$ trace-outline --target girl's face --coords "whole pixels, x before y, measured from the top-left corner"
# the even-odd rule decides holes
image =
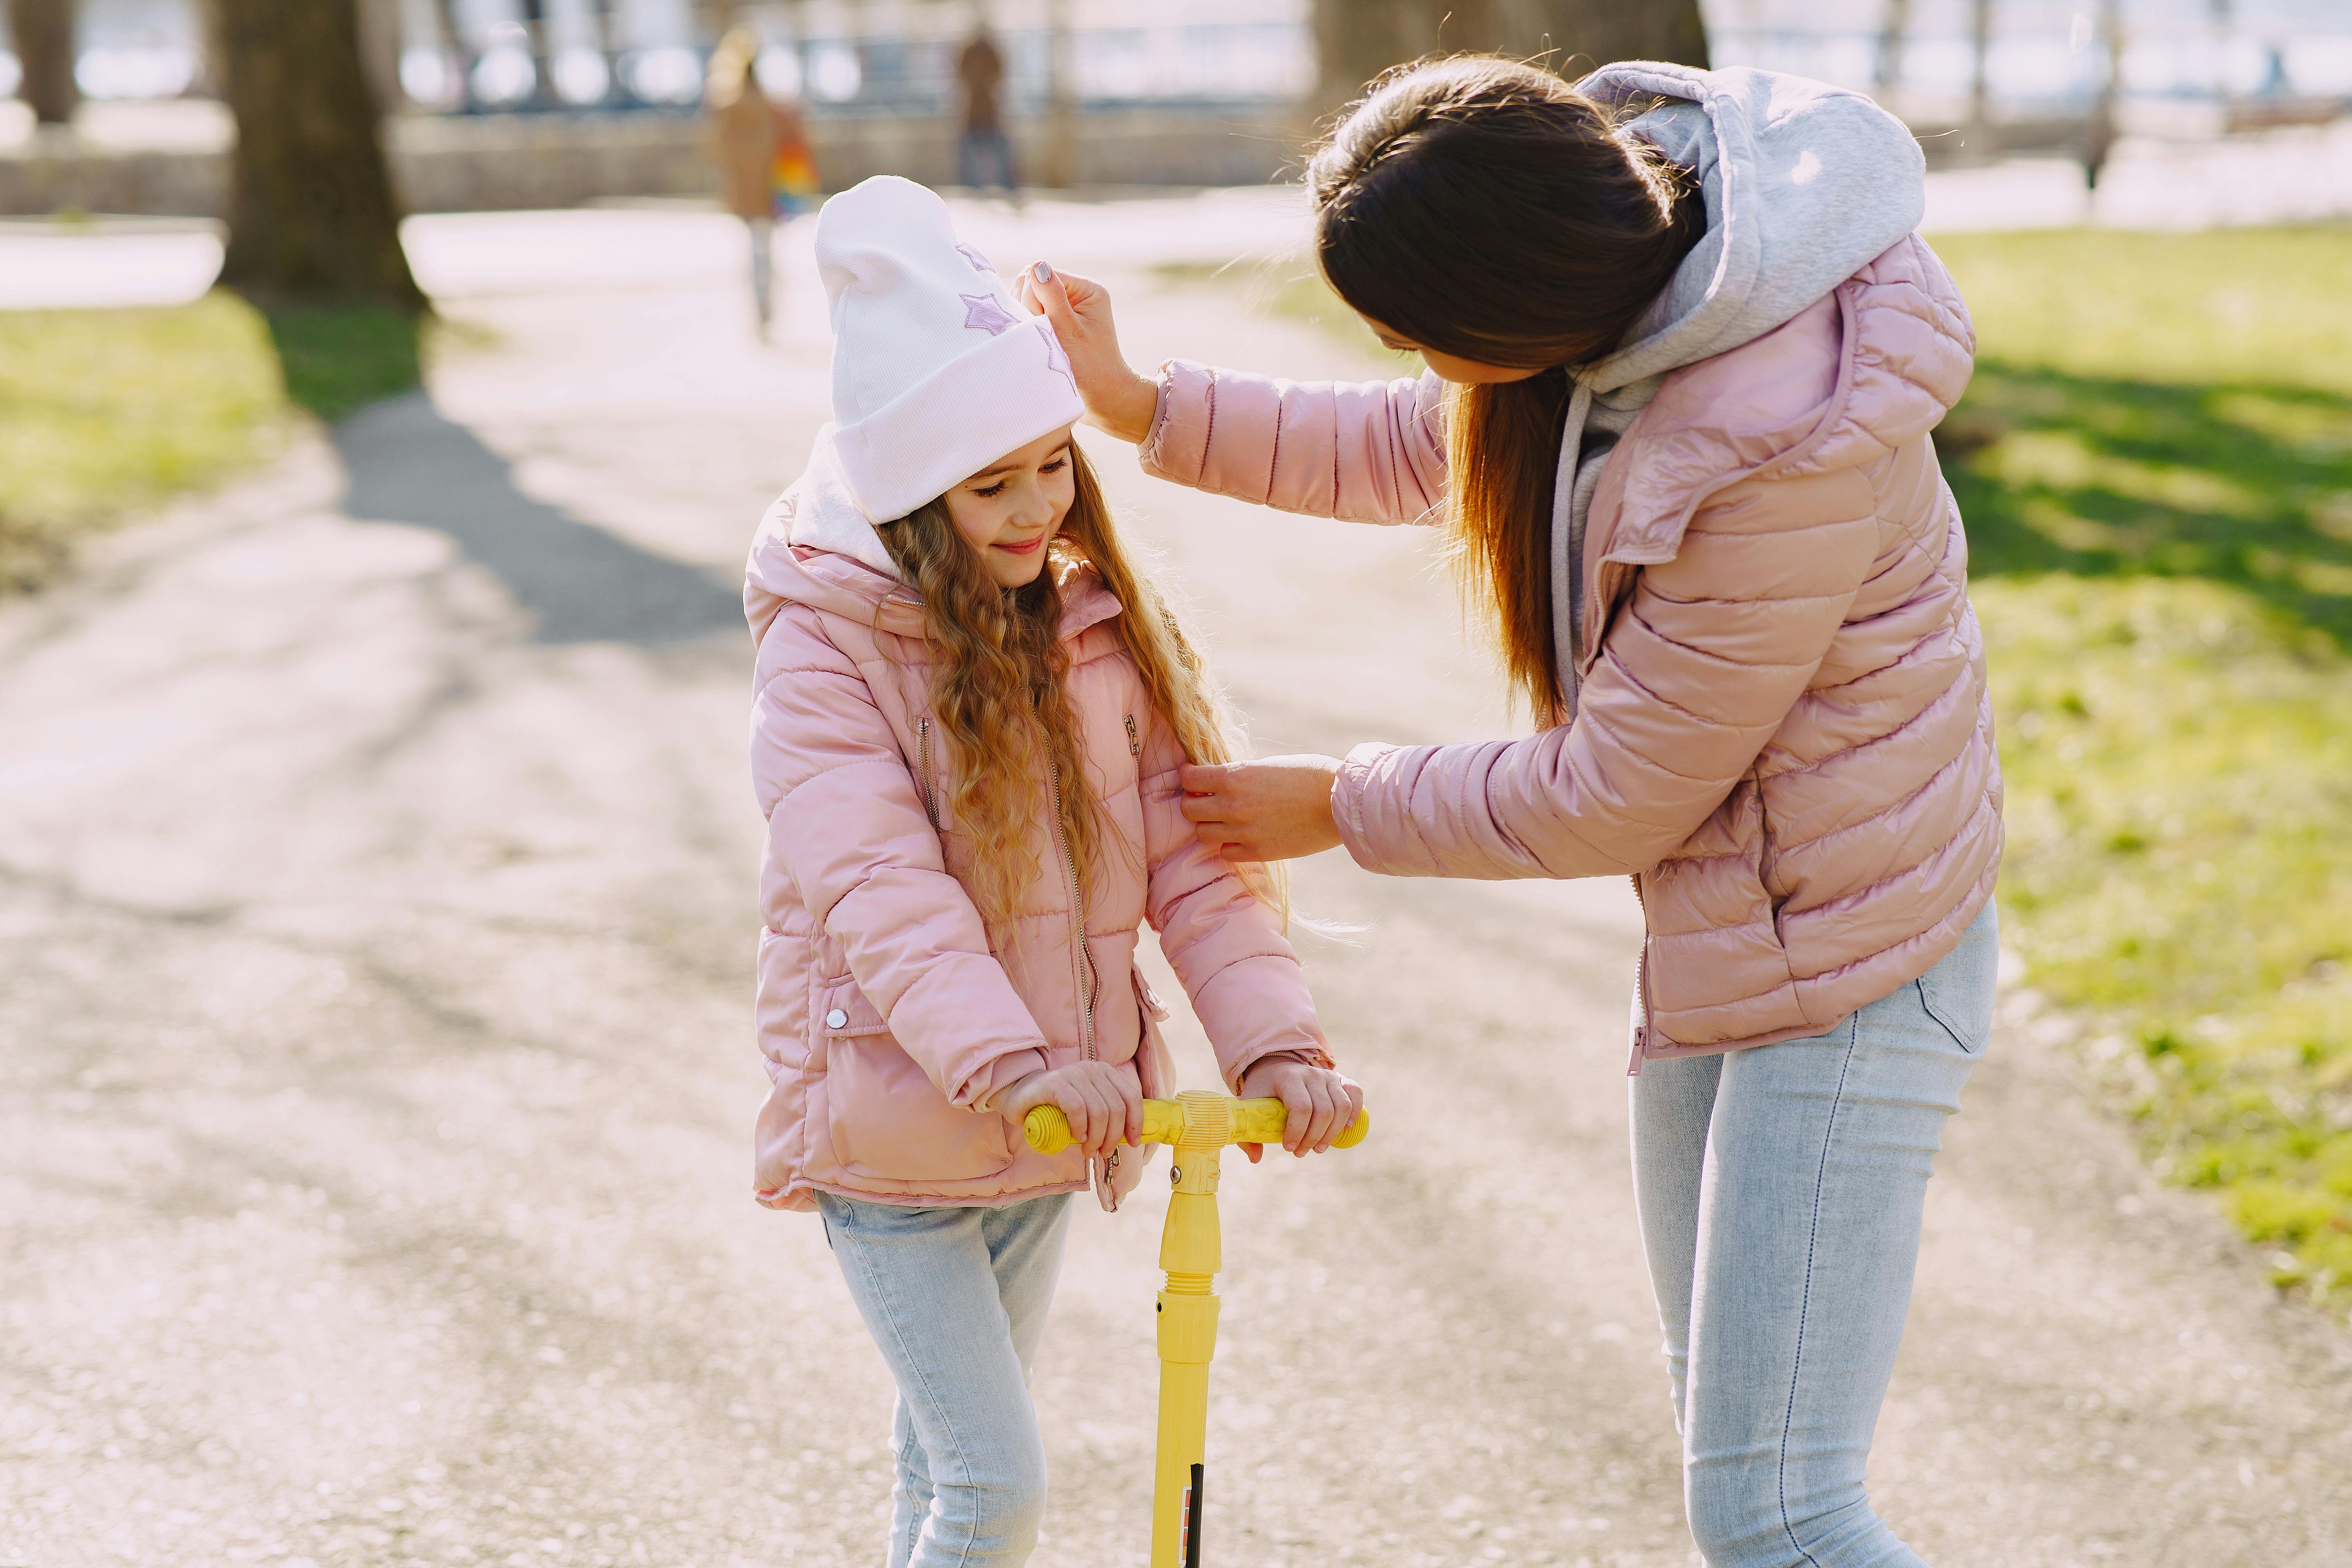
[[[977,552],[992,578],[1003,587],[1016,588],[1034,581],[1045,564],[1048,544],[1060,528],[1076,497],[1070,426],[1066,426],[1010,454],[949,490],[944,499],[956,531]]]
[[[1360,317],[1385,347],[1397,352],[1418,352],[1430,370],[1447,383],[1465,384],[1495,384],[1522,381],[1539,374],[1538,369],[1488,365],[1423,347],[1370,317]]]

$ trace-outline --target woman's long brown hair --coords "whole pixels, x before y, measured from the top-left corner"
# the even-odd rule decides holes
[[[1114,622],[1156,711],[1192,763],[1226,763],[1239,754],[1239,728],[1173,610],[1122,541],[1090,464],[1074,439],[1069,447],[1076,495],[1037,578],[1015,590],[1001,587],[954,527],[943,498],[878,531],[895,563],[923,600],[926,627],[937,652],[930,695],[936,721],[949,749],[951,816],[971,843],[971,860],[961,875],[994,941],[998,941],[1040,870],[1047,777],[1058,781],[1058,826],[1083,876],[1104,846],[1094,790],[1066,689],[1069,648],[1060,634],[1066,585],[1089,567],[1122,608]],[[1284,881],[1272,867],[1238,868],[1253,892],[1284,909]]]
[[[1495,626],[1507,671],[1542,726],[1566,719],[1553,634],[1549,530],[1571,370],[1606,356],[1624,341],[1703,232],[1704,210],[1684,174],[1570,84],[1531,65],[1484,56],[1421,62],[1386,76],[1349,110],[1308,165],[1320,267],[1346,304],[1418,345],[1486,364],[1540,372],[1520,382],[1451,387],[1447,403],[1451,527],[1467,604]]]

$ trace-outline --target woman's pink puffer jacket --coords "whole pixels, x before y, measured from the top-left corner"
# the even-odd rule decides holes
[[[1954,282],[1923,240],[1906,237],[1781,328],[1671,374],[1605,463],[1586,525],[1580,704],[1572,724],[1506,744],[1358,748],[1346,761],[1333,802],[1346,847],[1367,868],[1396,875],[1509,878],[1633,873],[1644,904],[1643,1029],[1633,1059],[1717,1051],[1817,1035],[1949,952],[1991,895],[2001,848],[2001,791],[1980,635],[1966,595],[1966,535],[1927,434],[1959,396],[1972,370],[1973,332]],[[1429,519],[1445,496],[1442,386],[1434,378],[1358,385],[1292,384],[1171,362],[1142,459],[1160,477],[1295,511],[1385,523]]]
[[[845,554],[787,544],[790,496],[771,515],[752,552],[745,600],[759,647],[751,753],[758,801],[769,826],[760,885],[765,921],[758,954],[758,1034],[772,1087],[756,1122],[755,1192],[771,1207],[810,1209],[812,1189],[893,1203],[992,1205],[1087,1185],[1087,1160],[1076,1151],[1037,1155],[1006,1118],[982,1108],[1020,1076],[1087,1057],[1131,1066],[1148,1096],[1173,1090],[1155,1022],[1165,1014],[1133,963],[1139,925],[1149,919],[1208,1033],[1229,1088],[1260,1058],[1281,1052],[1331,1065],[1301,969],[1272,910],[1197,841],[1179,808],[1181,750],[1151,706],[1113,622],[1121,606],[1090,574],[1066,584],[1063,634],[1072,646],[1067,684],[1106,832],[1087,880],[1081,936],[1069,868],[1050,822],[1039,822],[1034,846],[1040,869],[998,953],[956,876],[971,849],[951,812],[948,749],[929,719],[931,649],[913,591]]]

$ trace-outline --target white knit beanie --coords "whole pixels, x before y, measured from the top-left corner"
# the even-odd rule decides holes
[[[1046,319],[1028,314],[981,252],[959,243],[944,203],[929,189],[901,177],[874,176],[825,202],[815,229],[815,251],[832,310],[834,437],[841,473],[868,522],[879,524],[901,518],[1007,454],[1081,416],[1085,411],[1066,359]]]

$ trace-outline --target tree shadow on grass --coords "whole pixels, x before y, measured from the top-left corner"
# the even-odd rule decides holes
[[[2238,587],[2352,649],[2352,397],[2305,387],[2242,384],[2181,385],[2083,376],[1983,360],[1964,402],[1936,437],[1968,529],[1973,575],[2196,576]]]

